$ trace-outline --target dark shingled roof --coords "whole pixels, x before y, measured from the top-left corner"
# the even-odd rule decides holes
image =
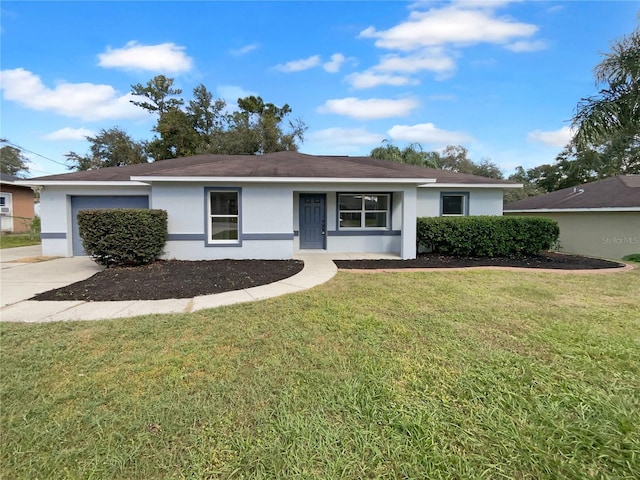
[[[131,177],[174,177],[178,180],[182,177],[222,177],[327,178],[361,179],[367,178],[410,179],[436,179],[438,183],[453,183],[510,185],[512,182],[484,177],[379,160],[367,157],[329,156],[316,156],[303,154],[296,152],[279,152],[262,155],[222,155],[208,154],[164,160],[151,163],[107,168],[40,177],[32,179],[36,185],[38,181],[76,181],[80,182],[129,181]]]
[[[0,173],[0,181],[4,183],[13,183],[17,180],[21,180],[19,178],[9,174],[4,173]]]
[[[628,207],[640,207],[640,174],[613,177],[560,190],[539,196],[531,197],[505,205],[504,211],[521,210],[534,210],[549,209],[553,210]]]

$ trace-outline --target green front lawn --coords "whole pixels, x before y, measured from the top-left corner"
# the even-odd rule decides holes
[[[331,282],[308,291],[271,300],[184,315],[151,316],[110,321],[45,324],[1,324],[1,477],[14,479],[61,478],[157,479],[161,478],[404,479],[504,478],[529,479],[640,478],[640,275],[640,271],[603,275],[576,275],[523,272],[472,271],[466,272],[369,274],[340,273]]]
[[[35,245],[42,243],[38,235],[32,236],[30,234],[2,233],[0,236],[0,249]]]

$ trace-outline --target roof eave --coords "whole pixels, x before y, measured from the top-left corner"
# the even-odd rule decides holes
[[[503,212],[508,213],[568,213],[591,212],[640,212],[640,206],[634,206],[630,207],[604,207],[582,208],[550,208],[528,209],[503,209]]]
[[[419,185],[419,187],[432,188],[523,188],[523,184],[513,184],[491,183],[480,184],[468,183],[429,183],[431,184]]]
[[[44,180],[38,181],[37,179],[34,181],[15,183],[18,184],[28,186],[148,186],[148,184],[140,181],[107,181],[69,180]]]

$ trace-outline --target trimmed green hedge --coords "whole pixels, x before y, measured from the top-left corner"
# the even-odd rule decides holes
[[[97,263],[107,266],[140,265],[151,263],[162,254],[168,236],[167,219],[167,212],[163,210],[122,208],[120,209],[107,209],[83,210],[78,213],[78,219],[79,233],[85,250]]]
[[[442,253],[460,256],[477,256],[484,257],[507,256],[521,254],[538,254],[542,251],[549,250],[557,243],[559,235],[558,223],[551,219],[542,217],[480,216],[467,216],[465,217],[436,217],[418,218],[417,227],[417,245],[437,253]]]

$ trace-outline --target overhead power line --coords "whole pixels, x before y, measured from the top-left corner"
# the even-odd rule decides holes
[[[27,152],[47,160],[67,168],[70,167],[66,164],[58,161],[46,156],[25,148],[18,145],[5,139],[0,139],[0,142],[4,143],[25,152]]]
[[[49,175],[54,175],[54,173],[38,169],[31,167],[29,167],[29,172],[37,172]]]

